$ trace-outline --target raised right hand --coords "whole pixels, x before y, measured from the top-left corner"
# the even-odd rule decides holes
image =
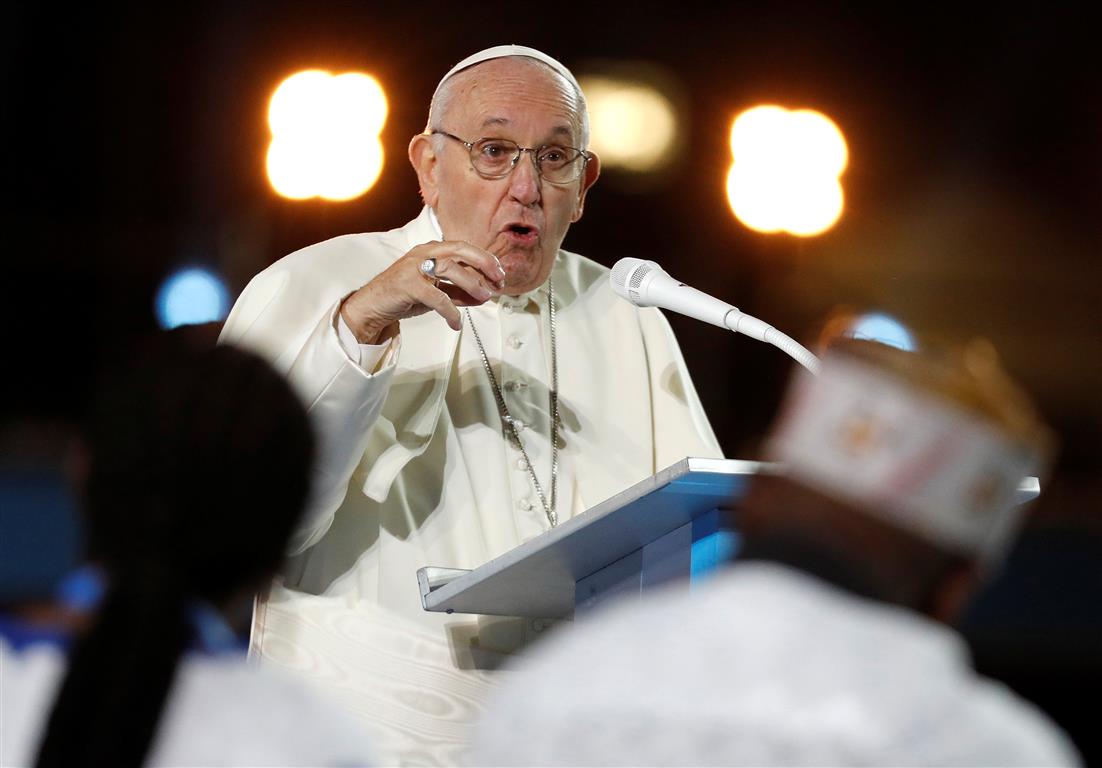
[[[480,305],[503,289],[505,273],[495,254],[466,242],[445,240],[426,243],[415,247],[366,284],[344,299],[340,309],[342,316],[361,344],[373,344],[382,342],[396,334],[398,321],[432,311],[439,313],[453,330],[460,331],[462,320],[458,307]],[[442,281],[437,285],[420,270],[421,263],[430,257],[436,260],[435,274]]]

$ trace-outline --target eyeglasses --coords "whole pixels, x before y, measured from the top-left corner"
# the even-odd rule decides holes
[[[432,129],[431,134],[443,135],[464,145],[468,150],[472,167],[484,179],[498,179],[509,175],[518,162],[522,153],[531,152],[539,177],[552,184],[566,184],[574,181],[580,177],[590,158],[589,153],[577,148],[557,145],[543,145],[537,148],[525,148],[510,140],[495,138],[483,138],[473,142],[466,141],[450,133]]]

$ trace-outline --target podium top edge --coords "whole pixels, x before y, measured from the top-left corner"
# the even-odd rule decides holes
[[[768,473],[777,469],[777,465],[764,462],[744,460],[707,458],[689,457],[668,469],[672,470],[683,467],[684,472],[709,472],[725,474],[747,474]]]

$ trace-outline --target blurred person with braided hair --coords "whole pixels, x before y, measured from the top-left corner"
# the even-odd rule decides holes
[[[314,442],[305,411],[283,379],[255,355],[230,347],[193,351],[178,333],[165,335],[108,382],[89,434],[90,460],[84,489],[89,560],[104,573],[104,594],[88,629],[74,638],[67,663],[61,646],[46,643],[15,650],[0,637],[0,660],[3,664],[0,761],[4,765],[70,766],[209,765],[364,765],[372,755],[361,732],[295,682],[250,666],[224,617],[245,614],[253,593],[276,572],[307,495]]]

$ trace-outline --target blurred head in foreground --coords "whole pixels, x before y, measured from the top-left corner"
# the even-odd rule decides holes
[[[195,613],[203,608],[225,609],[263,585],[280,565],[285,545],[307,495],[313,443],[306,413],[284,380],[257,356],[227,346],[197,351],[172,332],[158,338],[156,345],[135,356],[107,384],[89,435],[91,462],[87,483],[86,506],[90,556],[107,573],[107,591],[92,627],[76,644],[39,750],[38,765],[140,765],[150,746],[182,652],[195,640]]]
[[[841,341],[825,355],[820,376],[800,372],[769,439],[773,469],[757,476],[731,516],[743,544],[733,564],[716,572],[596,608],[568,631],[534,649],[489,703],[471,754],[474,765],[1076,765],[1074,747],[1042,714],[1004,688],[975,675],[962,638],[947,625],[982,573],[1006,551],[1022,511],[1016,495],[1023,477],[1038,473],[1050,438],[1026,400],[1002,373],[989,348],[980,344],[938,359],[853,339]]]
[[[796,377],[768,440],[769,457],[781,468],[778,474],[757,477],[737,517],[746,545],[742,559],[778,559],[816,573],[865,595],[910,607],[945,621],[953,620],[985,571],[997,564],[1012,543],[1023,513],[1021,483],[1044,470],[1052,439],[1027,398],[1005,374],[991,346],[980,341],[939,357],[908,352],[871,341],[841,339],[825,354],[820,377],[804,373]]]

